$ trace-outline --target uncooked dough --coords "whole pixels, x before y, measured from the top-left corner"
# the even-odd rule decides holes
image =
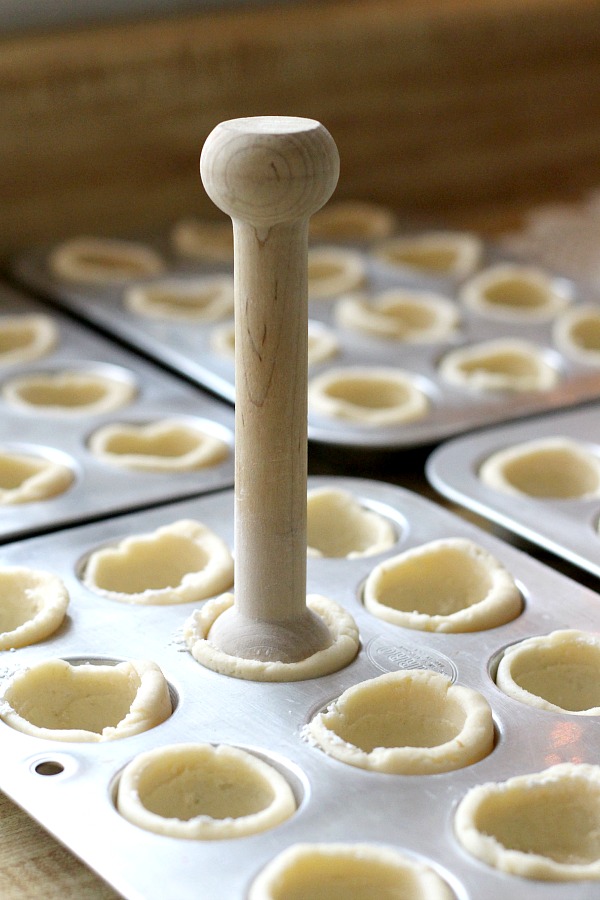
[[[231,656],[217,648],[210,640],[210,629],[218,617],[233,606],[234,598],[233,594],[225,594],[206,603],[200,610],[196,610],[185,624],[184,635],[188,649],[196,660],[206,667],[225,675],[242,679],[267,682],[294,681],[316,678],[341,669],[354,659],[359,649],[359,634],[354,620],[345,609],[332,601],[317,595],[308,595],[307,607],[322,619],[331,634],[331,642],[329,646],[298,662],[265,661]]]
[[[512,620],[521,613],[522,597],[512,577],[503,565],[488,551],[468,539],[460,538],[446,538],[420,545],[383,561],[371,571],[364,585],[364,603],[366,608],[377,617],[400,626],[424,631],[454,633],[478,631],[496,627]]]
[[[497,670],[496,683],[504,693],[525,704],[550,711],[583,716],[600,716],[600,636],[572,629],[555,631],[547,635],[532,637],[508,647],[503,654]]]
[[[551,276],[544,270],[537,267],[508,263],[502,263],[490,267],[480,272],[462,286],[459,296],[462,302],[471,309],[496,318],[535,322],[549,319],[564,309],[570,299],[569,294],[556,278]]]
[[[165,269],[165,264],[159,253],[144,244],[118,239],[82,236],[68,240],[56,247],[49,256],[48,265],[52,274],[65,281],[103,285],[161,275]]]
[[[161,605],[197,602],[229,588],[233,582],[233,561],[230,550],[224,541],[200,522],[184,519],[159,528],[152,533],[127,537],[116,545],[104,547],[92,552],[86,562],[82,577],[83,582],[89,589],[110,599],[128,603],[146,605]]]
[[[307,734],[324,752],[346,764],[369,770],[404,775],[420,775],[451,771],[477,762],[490,753],[494,743],[494,729],[490,707],[483,696],[470,688],[453,684],[447,676],[430,670],[411,669],[386,674],[353,686],[312,719],[307,727]]]
[[[62,624],[68,607],[69,597],[66,587],[59,577],[49,572],[18,566],[0,566],[0,650],[15,649],[40,642],[55,632]]]
[[[360,253],[345,249],[333,247],[316,247],[308,250],[308,290],[309,300],[329,299],[361,288],[366,282],[367,275],[365,263]]]
[[[215,275],[183,280],[171,278],[144,284],[136,284],[126,290],[123,297],[125,306],[135,314],[152,318],[180,321],[215,322],[232,314],[234,301],[232,276]]]
[[[600,310],[597,305],[585,304],[574,308],[565,312],[555,320],[553,332],[553,339],[558,348],[566,355],[582,363],[592,365],[600,365]]]
[[[368,367],[351,366],[340,368],[333,368],[326,370],[309,381],[308,390],[309,410],[314,413],[364,426],[388,426],[406,423],[422,418],[427,415],[430,405],[429,397],[416,385],[411,374],[391,367]]]
[[[374,251],[376,257],[388,264],[417,274],[440,278],[461,279],[470,276],[480,264],[483,251],[483,242],[476,236],[469,233],[446,231],[426,231],[418,234],[394,237],[378,245]]]
[[[517,392],[550,390],[555,387],[560,378],[558,370],[546,360],[543,349],[528,341],[510,338],[501,338],[459,348],[448,353],[441,361],[439,367],[439,374],[450,383],[480,391],[508,390]]]
[[[85,415],[97,415],[115,410],[129,404],[135,398],[137,391],[135,384],[128,380],[109,377],[93,370],[86,371],[82,369],[41,372],[19,376],[5,382],[2,391],[4,400],[14,405],[39,414],[78,416]]]
[[[176,252],[182,256],[194,260],[230,264],[233,260],[233,228],[230,220],[220,221],[212,221],[191,218],[183,220],[175,225],[172,234],[172,241]]]
[[[376,844],[353,843],[329,843],[315,844],[293,844],[271,860],[252,883],[247,900],[344,900],[454,900],[455,895],[446,882],[427,864],[407,856],[392,848]]]
[[[69,489],[74,481],[74,473],[70,467],[47,457],[24,453],[16,453],[0,449],[0,505],[10,505],[42,501],[53,498]]]
[[[0,716],[10,727],[29,735],[47,740],[64,741],[101,742],[129,737],[155,727],[171,715],[172,708],[168,685],[159,667],[153,662],[142,660],[123,662],[114,665],[85,663],[80,665],[72,665],[64,659],[50,659],[20,672],[11,678],[2,694],[0,709]]]
[[[275,827],[291,817],[296,810],[296,801],[288,782],[274,767],[248,752],[232,746],[189,743],[155,748],[140,755],[127,765],[119,779],[117,805],[120,814],[133,824],[148,831],[170,837],[194,840],[227,840],[263,832]]]
[[[459,317],[455,304],[449,299],[437,294],[403,288],[394,288],[382,292],[372,297],[362,294],[342,298],[337,302],[335,314],[337,325],[380,337],[412,343],[422,343],[446,340],[453,335],[458,325]]]
[[[541,499],[586,499],[600,496],[600,458],[587,449],[584,444],[565,437],[558,436],[537,439],[510,446],[494,453],[483,462],[478,473],[482,482],[493,489],[515,496],[523,496]]]
[[[91,435],[88,445],[91,452],[104,462],[121,467],[152,472],[182,472],[196,470],[217,465],[227,458],[231,450],[226,442],[190,422],[176,419],[164,419],[146,424],[122,423],[113,423],[103,426]]]
[[[347,242],[361,242],[387,238],[394,232],[397,222],[396,215],[389,209],[379,204],[357,201],[341,201],[329,203],[314,214],[309,222],[309,236],[311,240]]]
[[[309,556],[353,559],[383,552],[395,543],[397,539],[396,531],[390,520],[363,505],[348,491],[329,487],[323,487],[308,491],[307,499],[307,535]]]
[[[24,314],[20,315],[8,315],[0,317],[0,365],[5,366],[27,362],[44,356],[53,350],[58,340],[58,330],[50,317],[42,314]]]
[[[505,782],[478,785],[469,791],[458,806],[455,818],[455,835],[466,850],[485,863],[504,872],[526,878],[547,881],[571,881],[600,878],[600,767],[596,765],[563,763],[537,773],[516,776]]]

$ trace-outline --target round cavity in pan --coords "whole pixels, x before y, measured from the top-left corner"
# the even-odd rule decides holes
[[[64,621],[69,601],[67,589],[61,579],[53,573],[23,566],[0,566],[0,650],[14,649],[43,641],[57,631]]]
[[[482,270],[462,285],[460,292],[460,300],[468,307],[480,313],[505,320],[510,319],[522,322],[540,322],[553,317],[562,310],[571,301],[573,292],[568,282],[551,275],[541,268],[534,266],[510,263],[501,263]]]
[[[135,378],[128,370],[112,365],[90,363],[72,366],[62,369],[47,369],[16,376],[5,381],[2,387],[2,396],[5,401],[20,409],[37,414],[73,417],[99,415],[129,405],[135,398],[138,390]]]
[[[92,237],[82,236],[70,239],[60,244],[52,250],[47,260],[50,273],[61,280],[102,286],[132,280],[160,275],[165,269],[165,264],[159,253],[142,243],[112,238]]]
[[[415,378],[411,373],[391,367],[348,366],[327,369],[309,381],[308,392],[309,412],[325,417],[343,420],[356,425],[368,427],[391,426],[411,422],[425,417],[430,409],[431,401],[422,379]]]
[[[335,314],[337,325],[378,337],[410,343],[423,343],[447,340],[455,335],[459,320],[459,315],[455,304],[448,298],[438,294],[404,288],[392,288],[372,296],[361,294],[342,297],[336,305]]]
[[[50,353],[57,344],[59,332],[51,317],[43,314],[28,313],[24,314],[5,315],[0,317],[0,365],[5,366],[24,363],[44,356]]]
[[[131,286],[124,291],[123,300],[125,307],[134,314],[150,318],[176,321],[210,323],[226,318],[233,314],[233,277],[226,275],[209,275],[192,278],[162,278],[144,284],[138,283]]]
[[[440,231],[425,231],[412,235],[404,235],[392,238],[377,245],[374,249],[374,255],[386,264],[402,269],[417,275],[439,278],[460,279],[468,277],[478,268],[481,263],[483,252],[483,243],[476,235],[466,232]]]
[[[439,375],[449,383],[475,391],[511,391],[518,392],[551,390],[558,384],[562,376],[560,363],[551,352],[531,342],[513,338],[499,338],[457,348],[448,352],[441,360],[438,367]]]
[[[328,486],[309,490],[307,500],[307,532],[309,556],[352,559],[380,553],[392,546],[399,539],[393,520],[366,506],[350,492]]]
[[[73,458],[51,448],[28,444],[7,444],[0,447],[0,505],[11,505],[51,500],[69,490],[75,482],[78,472],[78,466]]]

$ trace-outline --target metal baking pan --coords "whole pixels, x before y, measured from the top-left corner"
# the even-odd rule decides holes
[[[597,762],[597,720],[578,716],[576,730],[571,717],[526,707],[497,690],[489,672],[497,655],[507,644],[557,628],[570,627],[591,630],[597,626],[600,597],[416,494],[380,482],[318,478],[309,480],[309,488],[326,484],[351,491],[360,503],[390,517],[399,535],[396,545],[380,556],[355,559],[308,559],[308,589],[340,602],[354,617],[361,633],[361,648],[355,661],[339,672],[304,682],[264,684],[221,676],[197,664],[182,644],[181,629],[194,606],[136,607],[103,599],[84,588],[77,575],[80,560],[98,546],[133,534],[146,533],[184,516],[202,520],[231,545],[233,534],[233,495],[231,490],[7,545],[2,550],[2,564],[49,568],[62,577],[71,595],[68,626],[46,642],[4,655],[4,677],[21,666],[56,657],[82,660],[148,658],[159,664],[179,701],[172,717],[151,731],[119,741],[91,744],[52,742],[21,734],[0,721],[3,755],[0,788],[129,900],[209,897],[224,900],[244,900],[251,880],[281,850],[299,841],[363,841],[384,843],[430,863],[450,884],[459,900],[503,900],[513,894],[524,900],[596,900],[598,882],[547,883],[506,875],[477,861],[460,848],[452,832],[456,805],[472,785],[545,769],[552,762]],[[402,776],[368,772],[335,761],[304,739],[301,731],[313,714],[353,684],[402,668],[433,668],[484,694],[492,707],[497,733],[495,750],[480,762],[457,771],[429,776]],[[145,749],[190,741],[226,743],[253,749],[284,772],[301,800],[297,813],[282,825],[258,835],[234,840],[201,842],[162,837],[137,828],[120,817],[114,805],[115,784],[124,765]],[[525,599],[523,613],[508,625],[469,634],[432,634],[402,629],[372,617],[361,605],[361,586],[369,571],[382,559],[431,540],[453,536],[468,537],[492,552],[515,577]]]
[[[129,405],[104,414],[83,416],[40,415],[10,404],[1,398],[0,448],[9,452],[39,454],[66,462],[74,472],[74,482],[67,491],[47,500],[0,506],[0,540],[7,540],[99,517],[227,487],[233,485],[233,411],[226,406],[136,355],[96,334],[92,330],[6,286],[0,284],[0,316],[37,312],[50,317],[58,330],[59,336],[55,347],[45,356],[29,362],[0,366],[1,383],[24,374],[83,368],[95,371],[108,371],[134,383],[138,393]],[[90,434],[102,425],[115,422],[143,424],[168,417],[192,421],[230,444],[229,456],[220,464],[193,472],[163,473],[133,471],[104,463],[88,450],[87,443]]]
[[[387,451],[431,445],[466,431],[539,413],[545,410],[571,406],[597,396],[600,386],[600,374],[563,357],[552,344],[552,322],[534,323],[500,321],[460,308],[461,326],[449,341],[427,344],[411,344],[362,335],[333,324],[334,299],[310,300],[310,318],[333,329],[340,343],[340,354],[330,361],[310,367],[309,378],[332,366],[394,366],[413,374],[431,401],[431,410],[424,418],[400,425],[372,428],[317,415],[309,409],[309,440],[333,447]],[[13,273],[22,283],[74,311],[226,399],[234,401],[234,364],[211,349],[210,336],[214,325],[204,324],[193,325],[151,320],[131,313],[123,306],[121,288],[72,286],[53,276],[46,265],[47,251],[29,252],[14,261]],[[557,386],[544,392],[479,392],[450,385],[439,376],[437,365],[443,354],[454,348],[500,337],[516,337],[533,342],[561,374]],[[362,253],[368,276],[367,290],[375,292],[396,286],[423,288],[456,299],[457,284],[454,280],[406,274],[378,260],[368,249],[352,246],[353,251]],[[223,266],[185,263],[167,254],[170,275],[229,271]],[[574,303],[591,300],[574,282],[558,277],[564,290],[572,296]],[[484,265],[508,259],[495,247],[484,245]],[[152,244],[164,253],[169,241],[164,235]]]
[[[497,451],[523,442],[546,437],[564,437],[583,442],[595,453],[600,454],[600,405],[591,405],[574,410],[550,414],[523,422],[485,430],[475,435],[450,441],[433,452],[427,460],[426,474],[433,487],[448,498],[600,578],[600,498],[555,500],[513,496],[487,486],[478,477],[478,469],[484,460]]]

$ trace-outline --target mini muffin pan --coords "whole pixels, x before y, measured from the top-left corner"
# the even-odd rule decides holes
[[[478,476],[479,468],[494,453],[530,441],[556,437],[571,439],[595,456],[600,458],[600,446],[598,428],[600,420],[600,405],[592,405],[578,409],[551,414],[523,422],[487,429],[475,435],[450,441],[433,452],[427,461],[426,474],[433,487],[451,500],[600,578],[600,497],[558,499],[509,494],[486,485]]]
[[[594,900],[598,895],[598,881],[550,883],[509,876],[478,861],[460,846],[452,830],[456,807],[471,787],[547,768],[561,762],[597,763],[597,720],[533,709],[503,694],[494,684],[495,667],[503,648],[530,636],[566,627],[590,631],[597,626],[600,597],[450,513],[408,491],[378,482],[320,477],[309,480],[309,488],[332,486],[351,492],[361,504],[388,518],[397,532],[396,544],[380,555],[353,559],[309,558],[307,566],[308,590],[338,602],[354,617],[362,639],[358,655],[348,667],[324,677],[290,683],[263,683],[222,676],[198,664],[184,646],[183,627],[195,605],[160,607],[114,603],[87,590],[80,579],[82,563],[94,548],[132,534],[147,533],[178,518],[195,518],[205,523],[231,546],[233,538],[233,493],[224,491],[151,510],[138,511],[110,522],[91,523],[4,546],[2,564],[49,568],[63,579],[71,596],[67,626],[46,641],[4,656],[4,675],[52,657],[81,663],[147,659],[159,665],[170,685],[175,707],[172,716],[153,729],[121,740],[89,744],[49,741],[23,734],[0,722],[3,753],[0,788],[128,899],[161,900],[167,895],[186,900],[201,896],[232,900],[245,900],[254,877],[281,851],[300,842],[372,843],[393,849],[431,866],[449,884],[458,900],[503,900],[512,894],[523,900]],[[411,669],[430,669],[480,693],[491,706],[496,734],[494,750],[477,763],[434,775],[397,775],[363,770],[331,758],[306,738],[306,723],[348,688],[381,675]],[[235,839],[203,841],[168,837],[134,826],[117,812],[115,801],[119,777],[126,765],[148,750],[192,742],[245,748],[278,769],[291,786],[299,807],[289,819],[267,831]],[[522,613],[504,626],[467,634],[435,634],[396,627],[369,614],[360,601],[363,582],[377,563],[411,547],[450,536],[468,538],[488,550],[508,569],[520,588],[524,603]]]
[[[62,463],[72,470],[73,480],[67,489],[47,499],[0,506],[0,540],[8,540],[86,520],[231,486],[233,482],[233,413],[229,408],[126,350],[120,348],[67,317],[2,285],[0,289],[0,316],[8,316],[35,313],[49,317],[57,328],[58,340],[44,356],[27,362],[0,365],[1,388],[15,379],[33,375],[52,376],[65,371],[107,375],[133,388],[131,401],[117,409],[97,415],[14,405],[0,393],[1,418],[0,452],[22,454]],[[167,473],[135,471],[103,462],[89,450],[88,439],[100,427],[113,422],[141,426],[167,417],[187,422],[224,441],[229,447],[229,453],[220,464],[190,472]]]
[[[425,446],[478,427],[516,419],[554,408],[571,406],[596,396],[600,387],[600,369],[583,365],[561,354],[552,339],[552,320],[540,321],[527,315],[513,319],[472,309],[458,300],[459,283],[456,279],[421,275],[383,262],[376,255],[377,246],[359,248],[356,243],[328,245],[360,254],[367,274],[364,290],[374,294],[396,286],[439,293],[456,302],[460,323],[451,338],[428,343],[408,343],[357,332],[335,322],[336,297],[310,300],[309,316],[315,325],[331,329],[339,344],[339,354],[310,367],[309,378],[336,367],[393,367],[408,373],[430,402],[427,414],[408,422],[370,426],[317,413],[309,408],[309,440],[330,446],[382,450]],[[29,287],[73,310],[107,330],[232,402],[234,398],[234,359],[215,351],[211,336],[221,323],[194,324],[148,318],[131,312],[123,303],[124,285],[86,286],[61,280],[50,272],[47,252],[29,253],[14,262],[14,275]],[[556,384],[542,391],[480,390],[450,383],[439,374],[439,363],[449,351],[500,338],[528,341],[558,375]],[[229,265],[193,263],[166,253],[168,275],[214,274],[232,271]],[[571,305],[591,300],[576,282],[550,274],[558,290],[565,295]],[[484,244],[480,269],[507,259],[497,248]],[[163,250],[169,241],[164,237],[153,242]]]

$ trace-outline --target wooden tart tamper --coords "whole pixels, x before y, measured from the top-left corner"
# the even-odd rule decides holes
[[[295,664],[330,646],[332,636],[322,618],[307,607],[306,590],[308,243],[308,218],[326,203],[335,188],[339,173],[339,155],[330,133],[319,123],[310,119],[274,116],[231,120],[219,124],[209,136],[202,151],[200,169],[206,191],[215,204],[232,217],[234,240],[235,346],[236,399],[235,412],[235,600],[233,606],[218,617],[210,629],[210,643],[229,656]]]

